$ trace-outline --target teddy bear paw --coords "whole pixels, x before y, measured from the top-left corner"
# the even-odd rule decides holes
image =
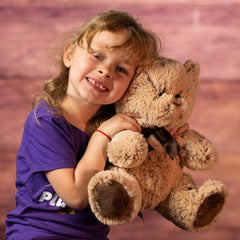
[[[184,165],[185,166],[190,169],[195,170],[206,170],[212,168],[214,164],[218,161],[218,154],[216,149],[214,145],[211,141],[201,134],[193,130],[188,130],[180,136],[180,135],[176,137],[180,150],[180,155]]]
[[[114,165],[119,167],[130,168],[136,167],[142,164],[145,160],[148,154],[148,144],[146,140],[142,134],[130,130],[126,130],[120,132],[114,136],[112,140],[108,145],[107,151],[108,155],[108,160]]]

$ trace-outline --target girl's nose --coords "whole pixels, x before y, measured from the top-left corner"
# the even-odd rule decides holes
[[[100,68],[99,67],[98,71],[101,76],[109,79],[111,78],[110,73],[110,71],[106,68],[102,68],[104,67]]]

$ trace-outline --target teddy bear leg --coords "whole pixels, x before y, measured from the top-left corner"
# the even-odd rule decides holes
[[[159,204],[156,210],[168,219],[181,228],[193,232],[197,232],[207,230],[216,220],[219,214],[222,210],[227,201],[228,196],[228,192],[224,184],[218,181],[214,181],[208,180],[199,188],[195,185],[190,175],[186,174],[185,173],[181,183],[174,189],[172,191],[166,200]]]
[[[136,179],[132,176],[122,169],[118,169],[115,171],[109,170],[100,172],[93,177],[89,183],[88,188],[89,202],[92,210],[98,220],[108,225],[119,225],[131,220],[136,217],[140,210],[141,205],[142,201],[142,196],[140,187]]]

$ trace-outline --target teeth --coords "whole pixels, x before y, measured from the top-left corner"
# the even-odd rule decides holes
[[[108,90],[107,89],[107,87],[106,89],[103,85],[96,83],[96,81],[94,79],[88,78],[88,81],[100,89],[104,91]]]

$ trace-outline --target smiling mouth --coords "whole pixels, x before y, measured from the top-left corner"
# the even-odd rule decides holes
[[[96,87],[102,91],[106,91],[105,92],[110,90],[107,89],[109,88],[107,88],[103,85],[100,83],[95,81],[94,79],[88,77],[86,78],[88,82],[89,82]]]

